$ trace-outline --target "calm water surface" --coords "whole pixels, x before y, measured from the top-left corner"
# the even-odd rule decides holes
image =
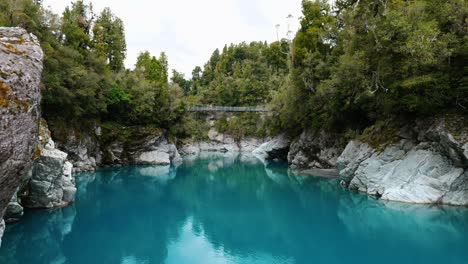
[[[259,263],[263,264],[290,263],[392,263],[445,263],[468,264],[468,209],[462,208],[420,206],[376,201],[365,196],[342,190],[334,180],[288,175],[285,164],[271,164],[267,166],[250,156],[204,154],[196,158],[186,158],[180,167],[130,167],[118,169],[103,169],[96,173],[79,175],[77,199],[75,204],[67,208],[48,211],[28,211],[22,221],[7,228],[0,254],[0,263],[17,264],[111,263],[126,264],[177,263]]]

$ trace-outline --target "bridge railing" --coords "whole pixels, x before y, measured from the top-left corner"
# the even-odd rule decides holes
[[[268,112],[269,110],[264,106],[247,106],[243,107],[223,106],[196,106],[189,108],[188,112]]]

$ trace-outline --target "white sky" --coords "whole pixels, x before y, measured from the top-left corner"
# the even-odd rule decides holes
[[[160,52],[165,51],[169,60],[169,68],[184,72],[186,77],[190,77],[192,69],[197,65],[202,67],[216,48],[222,49],[225,44],[256,41],[266,41],[271,42],[276,40],[276,32],[275,25],[280,23],[280,38],[286,36],[288,21],[285,16],[293,14],[291,29],[296,30],[299,25],[298,20],[301,15],[301,0],[93,0],[94,10],[97,14],[105,7],[110,7],[113,12],[124,21],[127,44],[127,51],[126,68],[133,68],[139,52],[147,50],[158,57]],[[60,15],[71,0],[44,0],[44,6],[49,6]],[[84,0],[89,4],[89,0]]]

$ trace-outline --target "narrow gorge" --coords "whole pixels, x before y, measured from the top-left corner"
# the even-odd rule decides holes
[[[60,4],[29,0],[0,0],[0,263],[58,263],[62,264],[107,263],[141,264],[164,263],[341,263],[411,263],[418,262],[460,264],[468,258],[468,93],[466,31],[468,5],[462,0],[445,1],[349,0],[332,1],[298,0],[296,16],[288,15],[286,25],[269,25],[277,31],[265,40],[227,44],[212,51],[219,33],[214,27],[211,41],[201,36],[209,30],[200,26],[191,46],[174,37],[180,29],[170,18],[153,27],[144,23],[135,28],[135,14],[143,7],[115,3],[116,14],[100,0]],[[258,1],[264,10],[251,9],[252,15],[237,1],[232,2],[255,27],[256,18],[274,12]],[[208,45],[212,52],[208,60],[188,72],[185,64],[207,52]],[[159,34],[144,51],[135,43],[153,34]],[[294,4],[268,3],[279,10]],[[225,32],[236,29],[218,20]],[[149,21],[160,18],[140,15]],[[154,55],[164,44],[167,50]]]

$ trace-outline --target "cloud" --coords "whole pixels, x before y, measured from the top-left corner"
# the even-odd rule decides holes
[[[147,50],[156,55],[163,51],[167,54],[169,61],[169,66],[190,76],[192,69],[196,66],[203,66],[209,57],[216,48],[222,48],[225,44],[256,41],[266,41],[271,42],[276,40],[275,24],[282,24],[280,36],[286,36],[286,16],[291,13],[295,18],[291,26],[295,30],[298,26],[298,19],[301,14],[301,0],[170,0],[92,0],[95,12],[99,12],[105,7],[110,7],[115,14],[124,20],[128,48],[126,63],[127,68],[133,68],[139,52]],[[71,1],[44,0],[44,5],[49,6],[57,13],[61,13]]]

